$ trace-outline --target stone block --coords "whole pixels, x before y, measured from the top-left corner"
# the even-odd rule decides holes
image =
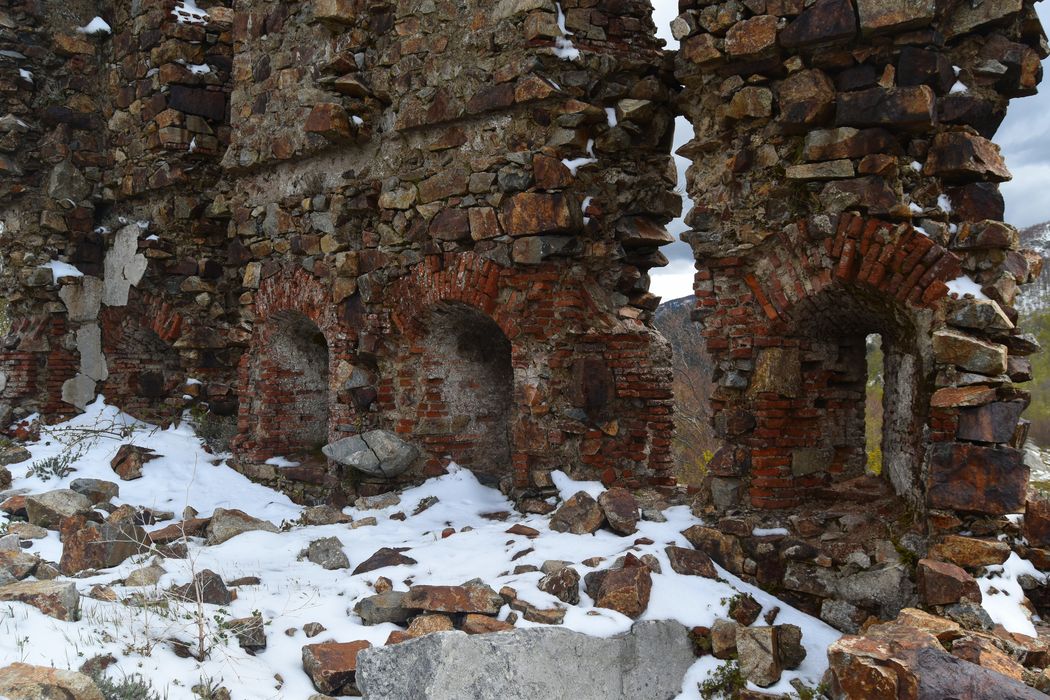
[[[927,502],[930,507],[998,515],[1019,512],[1024,505],[1029,472],[1020,451],[1007,447],[988,447],[970,444],[950,443],[937,443],[931,449],[930,467],[927,478]]]

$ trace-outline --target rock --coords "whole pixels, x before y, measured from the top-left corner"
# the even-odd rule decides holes
[[[725,41],[725,50],[731,60],[745,60],[765,57],[775,52],[776,48],[778,18],[771,15],[759,15],[759,16],[738,22],[732,26],[726,34]]]
[[[306,508],[303,512],[302,521],[304,525],[317,526],[345,523],[351,522],[351,518],[340,510],[331,506],[323,505],[319,505]]]
[[[858,158],[873,154],[886,153],[895,154],[900,151],[900,147],[890,132],[884,129],[876,128],[860,130],[852,127],[842,127],[833,129],[813,130],[806,133],[803,155],[807,161],[827,161],[848,158]]]
[[[171,594],[178,598],[192,602],[201,602],[207,604],[224,606],[230,604],[234,599],[234,594],[228,589],[220,575],[206,568],[194,576],[192,582],[181,586],[172,587]]]
[[[927,504],[933,508],[977,512],[993,515],[1003,515],[1020,511],[1024,505],[1029,472],[1020,451],[1006,447],[989,447],[960,443],[935,443],[931,450],[930,466],[927,477]]]
[[[359,435],[341,439],[322,448],[325,455],[334,461],[356,469],[366,474],[382,478],[394,478],[405,472],[417,458],[419,453],[418,449],[392,433],[380,430],[374,430]]]
[[[917,565],[917,581],[920,597],[925,605],[949,605],[965,599],[977,603],[981,603],[982,595],[977,582],[961,568],[953,564],[922,558]]]
[[[72,481],[69,485],[70,489],[88,498],[92,504],[98,504],[111,501],[119,496],[119,488],[117,484],[106,480],[79,478]]]
[[[327,630],[324,626],[319,623],[314,622],[308,623],[303,626],[303,630],[307,637],[308,638],[313,638]]]
[[[104,696],[89,676],[78,672],[18,663],[0,669],[0,696],[13,700],[105,700]]]
[[[304,552],[300,553],[300,559],[304,557],[311,562],[316,564],[327,570],[349,569],[350,562],[343,550],[341,541],[336,537],[328,537],[312,541]]]
[[[207,544],[211,546],[221,544],[243,533],[253,531],[261,531],[273,533],[279,532],[278,528],[270,522],[252,517],[242,511],[235,509],[229,510],[220,508],[215,510],[207,527]]]
[[[883,619],[895,617],[901,609],[914,603],[915,591],[905,567],[900,564],[884,564],[843,577],[833,585],[833,595],[852,604],[869,608],[876,608]]]
[[[1042,548],[1050,547],[1050,498],[1040,492],[1032,492],[1026,503],[1023,525],[1023,532],[1030,546]]]
[[[786,48],[796,48],[836,41],[853,37],[857,31],[857,21],[851,0],[819,0],[807,9],[780,32],[779,43]]]
[[[737,575],[743,572],[744,552],[737,537],[729,534],[723,533],[718,530],[699,525],[695,525],[682,532],[683,536],[698,550],[705,552],[715,562],[727,570]]]
[[[204,537],[211,520],[210,518],[191,518],[148,533],[149,541],[156,545],[165,545],[180,541],[190,537]]]
[[[365,625],[373,625],[385,623],[405,624],[413,612],[403,605],[405,592],[388,591],[364,598],[357,603],[354,608],[355,613],[359,615]]]
[[[807,655],[806,649],[802,644],[802,631],[800,627],[791,624],[777,625],[778,657],[783,668],[789,670],[797,669],[805,659]]]
[[[1004,182],[1010,180],[1011,176],[1002,157],[998,146],[983,137],[959,131],[952,131],[939,133],[934,139],[923,170],[924,174],[943,178],[950,181],[973,180]]]
[[[933,347],[936,359],[941,362],[955,365],[961,369],[991,376],[997,376],[1007,372],[1007,350],[1005,346],[981,340],[960,332],[949,330],[940,330],[933,333]]]
[[[360,652],[371,647],[368,641],[355,641],[346,643],[330,642],[303,646],[302,659],[304,669],[316,688],[321,692],[338,695],[356,695],[355,678],[358,665],[358,657]]]
[[[712,655],[719,659],[727,660],[735,657],[737,653],[737,647],[736,645],[738,625],[734,622],[721,618],[716,620],[711,629],[711,643]]]
[[[159,583],[160,579],[168,572],[163,567],[157,564],[151,564],[151,565],[137,569],[129,573],[123,584],[128,587],[153,586]]]
[[[506,631],[514,629],[514,625],[508,622],[502,621],[489,616],[476,614],[467,614],[460,628],[468,634],[484,634],[488,633]]]
[[[1021,401],[995,401],[981,406],[962,408],[959,412],[959,422],[956,435],[961,440],[992,443],[1006,443],[1012,441],[1019,420],[1027,402]]]
[[[623,488],[613,487],[599,495],[597,501],[610,528],[621,535],[627,535],[634,534],[637,530],[637,524],[639,512],[638,502],[630,492]]]
[[[22,446],[12,444],[0,448],[0,467],[5,467],[9,465],[21,463],[32,459],[31,453]],[[0,469],[0,488],[5,488],[9,487],[11,482],[10,473],[7,469]],[[2,475],[5,471],[8,474],[6,484]]]
[[[355,575],[393,566],[417,564],[417,561],[400,553],[398,550],[384,547],[378,550],[371,556],[360,564],[353,570],[352,574]]]
[[[580,491],[565,501],[562,505],[551,517],[550,528],[555,531],[576,534],[592,534],[600,528],[605,516],[599,504],[586,492]]]
[[[435,612],[456,613],[475,613],[491,615],[498,614],[504,600],[494,591],[486,585],[444,586],[419,585],[411,587],[400,602],[405,608]]]
[[[537,586],[540,590],[549,594],[570,605],[577,605],[580,600],[579,584],[581,579],[579,574],[574,568],[567,566],[549,573],[538,582]]]
[[[324,137],[330,141],[338,143],[351,141],[356,130],[343,106],[335,103],[319,103],[313,107],[306,120],[304,130],[309,133],[314,133]]]
[[[758,618],[762,610],[762,606],[749,594],[744,593],[736,595],[731,599],[728,612],[729,616],[739,624],[746,627],[754,623]]]
[[[816,69],[799,71],[788,76],[780,86],[778,98],[782,120],[788,132],[803,133],[814,127],[824,125],[834,114],[836,93],[834,84],[823,71]]]
[[[70,160],[63,160],[52,169],[47,183],[47,195],[51,199],[61,203],[68,200],[75,205],[90,195],[92,190],[92,185]]]
[[[261,615],[256,614],[249,617],[229,620],[226,625],[235,635],[241,648],[253,654],[266,649],[267,643],[265,628],[265,621]]]
[[[698,550],[668,545],[664,550],[674,572],[686,576],[702,576],[706,578],[718,578],[718,574],[710,556]]]
[[[743,88],[734,94],[726,109],[726,117],[739,120],[749,118],[755,119],[769,117],[772,113],[773,95],[769,89],[751,86]]]
[[[0,491],[10,488],[12,481],[12,476],[10,471],[6,467],[0,466]]]
[[[107,522],[100,525],[91,523],[79,528],[65,539],[61,560],[59,566],[63,573],[70,575],[89,569],[102,569],[116,566],[144,549],[147,536],[142,528],[132,523],[126,522],[117,523]]]
[[[685,672],[694,660],[687,630],[675,621],[639,622],[627,634],[607,639],[592,637],[560,628],[536,628],[508,631],[498,635],[466,635],[459,632],[437,633],[393,646],[367,649],[358,658],[357,683],[363,695],[371,700],[393,700],[424,697],[430,700],[497,700],[523,700],[570,697],[580,700],[604,700],[608,698],[643,698],[656,700],[675,697],[680,692]]]
[[[0,536],[0,552],[21,552],[21,538],[16,534],[7,534],[9,535]]]
[[[976,568],[1002,564],[1006,561],[1011,551],[1010,547],[1007,543],[996,540],[985,540],[955,535],[947,535],[938,543],[931,547],[928,554],[929,558],[948,562],[964,568]],[[1043,546],[1033,542],[1032,538],[1026,534],[1031,545],[1036,546]],[[1026,524],[1028,515],[1026,510]]]
[[[1044,694],[1010,678],[947,654],[933,635],[906,625],[889,623],[872,627],[865,636],[846,636],[833,643],[828,649],[830,693],[835,698],[864,698],[868,700],[897,700],[901,697],[932,698],[996,698],[1002,700],[1035,700]]]
[[[354,0],[313,0],[313,16],[318,21],[333,25],[333,31],[340,31],[343,26],[353,23],[357,17]]]
[[[443,614],[423,614],[414,618],[406,631],[409,636],[414,638],[438,632],[455,630],[451,618]]]
[[[47,581],[23,581],[0,586],[0,601],[25,603],[38,609],[45,614],[60,620],[75,621],[79,616],[79,594],[74,583],[69,582]]]
[[[999,304],[993,300],[973,299],[961,299],[951,304],[947,320],[949,324],[958,327],[985,331],[992,330],[1012,330],[1014,325],[1002,310]]]
[[[782,673],[778,643],[778,630],[773,627],[754,627],[738,626],[736,633],[736,643],[741,675],[761,687],[768,687],[778,682]]]
[[[577,230],[582,226],[582,214],[578,201],[574,201],[570,196],[562,193],[548,193],[520,192],[504,199],[499,212],[499,220],[505,233],[515,237],[570,232]]]
[[[55,530],[64,518],[75,515],[85,515],[91,512],[92,504],[88,498],[69,489],[59,489],[35,495],[27,496],[25,500],[25,506],[30,523],[51,530]]]
[[[888,88],[877,87],[854,92],[838,93],[835,120],[835,126],[870,127],[891,127],[900,129],[925,128],[933,124],[935,113],[935,95],[928,86],[921,86]]]
[[[138,446],[125,444],[120,447],[117,453],[111,461],[110,465],[114,472],[124,481],[134,480],[142,477],[142,469],[145,464],[160,457],[151,449]]]
[[[651,570],[638,560],[630,561],[634,557],[629,556],[628,563],[621,569],[604,570],[594,598],[596,606],[614,610],[632,618],[638,618],[648,606],[652,583]]]
[[[35,555],[24,553],[18,545],[18,536],[14,535],[16,548],[12,549],[0,548],[0,570],[10,580],[22,580],[33,574],[40,561]]]
[[[921,0],[917,2],[906,0],[857,0],[857,8],[862,33],[866,35],[902,30],[926,26],[934,19],[937,10],[935,0]]]
[[[508,605],[514,610],[520,612],[525,620],[539,624],[558,625],[563,623],[565,615],[565,609],[560,607],[548,608],[541,608],[521,599],[511,599]]]
[[[394,492],[390,492],[373,496],[362,496],[357,498],[355,502],[355,507],[361,510],[367,510],[380,509],[400,505],[400,496]]]

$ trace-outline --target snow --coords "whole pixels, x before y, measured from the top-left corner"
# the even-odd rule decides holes
[[[989,574],[977,579],[982,595],[982,606],[994,622],[1000,624],[1009,631],[1035,637],[1037,633],[1028,613],[1023,604],[1025,597],[1017,578],[1024,573],[1035,578],[1041,582],[1046,582],[1047,575],[1039,572],[1031,562],[1020,558],[1016,552],[1012,552],[1010,556],[1003,565],[988,567]]]
[[[178,62],[189,70],[192,75],[202,75],[211,73],[211,67],[207,64],[190,64],[180,59]]]
[[[356,126],[360,126],[364,124],[364,119],[357,115],[352,115],[351,120]]]
[[[266,460],[265,464],[271,465],[280,468],[291,468],[300,466],[301,462],[290,460],[283,456],[275,456]]]
[[[593,200],[593,196],[588,195],[584,199],[581,204],[581,211],[584,215],[583,220],[584,224],[588,224],[590,221],[590,217],[586,215],[587,210]]]
[[[923,168],[923,164],[918,161],[912,160],[910,166],[913,171],[920,172]]]
[[[110,26],[105,20],[100,17],[96,16],[85,26],[77,28],[76,31],[82,33],[90,35],[103,34],[112,34],[112,30]]]
[[[176,19],[179,23],[194,24],[207,24],[209,17],[208,13],[197,6],[195,0],[179,0],[172,12]]]
[[[19,73],[20,77],[33,83],[33,73],[25,69],[20,68]]]
[[[937,205],[939,209],[946,213],[952,213],[952,206],[951,202],[949,198],[946,194],[939,194],[937,201]]]
[[[589,164],[596,163],[597,159],[593,149],[594,143],[593,139],[589,139],[586,147],[589,157],[584,157],[572,159],[563,159],[562,162],[569,170],[575,177],[579,168]]]
[[[608,106],[605,110],[607,115],[607,122],[609,127],[613,127],[617,126],[618,121],[616,115],[616,109]]]
[[[990,300],[982,291],[981,288],[972,278],[967,275],[963,275],[948,282],[947,285],[950,293],[958,294],[961,299],[967,294],[973,295],[975,299],[982,300]]]
[[[108,672],[114,677],[140,672],[172,700],[192,700],[189,688],[204,676],[223,681],[235,700],[277,699],[300,700],[315,692],[301,665],[301,647],[310,642],[367,640],[379,646],[396,627],[390,623],[366,627],[352,611],[357,600],[373,594],[377,577],[388,577],[400,591],[412,584],[459,584],[478,577],[495,590],[512,585],[521,599],[543,607],[562,604],[538,589],[539,572],[512,574],[515,566],[554,559],[571,561],[582,576],[596,569],[579,563],[597,555],[604,569],[628,551],[656,556],[663,573],[654,574],[650,605],[641,619],[674,619],[688,626],[710,626],[716,618],[727,616],[729,600],[739,592],[751,593],[765,608],[780,607],[776,622],[802,626],[807,657],[800,669],[786,672],[771,692],[790,692],[794,677],[815,687],[826,668],[826,648],[840,633],[719,568],[717,580],[674,574],[664,550],[667,545],[690,546],[680,532],[701,521],[685,506],[666,508],[663,523],[642,520],[635,534],[623,537],[606,530],[583,536],[552,531],[546,516],[519,514],[499,491],[482,485],[470,471],[451,464],[446,473],[400,493],[400,503],[379,509],[343,509],[354,520],[375,516],[377,525],[354,528],[344,524],[310,527],[290,526],[281,533],[248,532],[212,548],[190,537],[186,560],[164,559],[167,572],[156,587],[128,588],[120,584],[126,575],[153,557],[144,555],[75,582],[83,594],[97,584],[108,584],[122,598],[140,596],[167,601],[168,607],[123,605],[84,598],[81,622],[56,621],[21,603],[0,606],[0,658],[73,669],[92,656],[111,653],[118,659]],[[118,482],[122,493],[115,501],[177,512],[190,504],[205,516],[218,508],[237,508],[277,524],[296,522],[303,510],[285,496],[248,480],[225,464],[226,456],[209,454],[186,422],[163,430],[131,418],[99,399],[82,415],[66,423],[44,428],[41,440],[27,445],[34,461],[57,455],[79,438],[83,448],[70,476],[43,481],[39,476],[23,476],[26,464],[11,465],[15,489],[35,492],[65,487],[75,478],[98,478]],[[224,608],[206,606],[206,622],[214,631],[212,652],[204,662],[176,658],[165,639],[195,640],[194,607],[164,598],[163,592],[207,567],[228,580],[244,576],[259,576],[262,584],[239,587],[236,601]],[[416,563],[357,575],[323,569],[297,556],[312,540],[336,536],[354,567],[381,547],[401,547]],[[580,606],[567,606],[564,627],[604,638],[627,631],[634,621],[614,611],[596,607],[582,590]],[[267,620],[268,649],[251,657],[232,640],[220,638],[214,621],[250,616],[256,610]],[[142,479],[119,481],[108,464],[119,446],[128,442],[152,448],[161,457],[144,465]],[[709,656],[695,662],[684,682],[681,699],[699,699],[697,684],[721,663]],[[576,481],[557,470],[551,476],[563,499],[583,490],[596,497],[606,489],[597,481]],[[33,542],[30,551],[57,562],[62,550],[55,532]],[[506,533],[517,522],[540,531],[536,539]],[[413,512],[421,501],[434,498],[438,501],[418,514],[396,521],[390,515]],[[301,627],[320,621],[328,630],[308,641]],[[518,627],[536,626],[518,619]],[[634,544],[645,537],[654,544]],[[456,533],[442,538],[447,527]],[[271,465],[288,459],[273,457]]]
[[[770,528],[764,528],[754,527],[751,534],[756,537],[775,536],[787,536],[790,534],[788,530],[782,527]]]
[[[916,214],[922,214],[923,208],[917,204],[912,201],[909,205],[909,209],[911,213]]]
[[[43,269],[51,269],[53,276],[53,280],[56,284],[61,277],[82,277],[84,274],[71,264],[59,261],[50,261],[40,266]]]
[[[566,28],[566,19],[560,3],[557,3],[557,21],[559,28],[562,32],[562,36],[555,38],[555,44],[554,53],[559,59],[574,61],[580,59],[581,55],[580,51],[574,47],[572,41],[567,37],[574,34]]]

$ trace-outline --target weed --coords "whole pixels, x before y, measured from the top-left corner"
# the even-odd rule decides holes
[[[741,672],[738,662],[730,661],[718,667],[707,680],[699,684],[700,696],[706,700],[733,700],[746,686],[746,680]]]
[[[53,478],[63,478],[76,471],[73,465],[82,455],[82,449],[74,451],[66,450],[57,455],[32,462],[27,472],[26,477],[36,476],[45,482]]]
[[[149,680],[137,673],[126,675],[118,681],[111,678],[100,669],[90,675],[92,679],[101,692],[105,700],[166,700],[167,694],[162,695],[155,690]]]

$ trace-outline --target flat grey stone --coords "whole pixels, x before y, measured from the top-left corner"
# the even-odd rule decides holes
[[[680,694],[684,674],[695,660],[686,628],[674,621],[648,621],[637,623],[627,634],[607,639],[592,637],[562,628],[533,628],[470,636],[458,631],[437,633],[392,646],[367,649],[359,653],[356,679],[363,696],[371,700],[406,700],[420,698],[431,700],[536,700],[540,698],[572,698],[576,700],[666,700]]]

